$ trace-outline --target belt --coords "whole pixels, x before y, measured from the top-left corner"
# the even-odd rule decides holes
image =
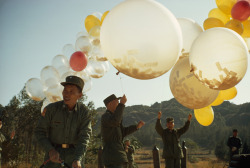
[[[56,148],[60,147],[58,148],[66,148],[64,149],[69,148],[74,148],[74,145],[72,144],[54,144],[52,145]]]

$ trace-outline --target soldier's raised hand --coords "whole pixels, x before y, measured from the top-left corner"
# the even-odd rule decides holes
[[[189,122],[190,120],[191,122],[192,114],[189,114],[188,118]]]
[[[145,126],[145,122],[141,121],[139,121],[137,125],[137,129],[140,129],[144,124]]]
[[[162,113],[160,110],[158,113],[158,119],[161,119]]]
[[[121,99],[120,98],[120,103],[123,104],[125,104],[127,101],[127,97],[126,99],[125,93]]]

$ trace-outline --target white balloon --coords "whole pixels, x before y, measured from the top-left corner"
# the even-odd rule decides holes
[[[220,27],[209,29],[201,33],[194,42],[191,48],[189,57],[190,61],[191,69],[196,77],[203,83],[210,88],[218,90],[223,90],[231,88],[240,82],[246,73],[248,61],[248,49],[242,37],[232,30],[225,28]]]
[[[75,47],[71,44],[66,44],[63,48],[62,50],[63,54],[64,55],[68,58],[72,57],[71,56],[75,51]]]
[[[45,66],[41,71],[40,75],[41,79],[42,82],[45,87],[50,87],[56,85],[60,82],[60,76],[57,70],[52,66]]]
[[[52,62],[52,66],[57,69],[57,72],[58,70],[60,76],[64,74],[66,72],[70,70],[70,67],[69,62],[66,56],[62,55],[57,55],[53,58]]]
[[[36,101],[40,101],[44,99],[45,97],[43,90],[43,85],[40,79],[36,78],[31,78],[26,82],[25,89],[26,87],[26,91],[30,98],[31,98]]]
[[[151,79],[162,75],[170,70],[177,60],[182,48],[182,38],[180,25],[174,15],[163,5],[153,0],[127,0],[122,2],[112,9],[110,11],[104,20],[101,29],[100,37],[101,43],[101,47],[105,55],[114,67],[119,71],[134,78],[141,79]]]

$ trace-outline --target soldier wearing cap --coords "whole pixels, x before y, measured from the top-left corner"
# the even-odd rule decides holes
[[[158,117],[155,128],[157,132],[162,138],[164,146],[163,147],[163,157],[165,160],[165,167],[168,168],[180,168],[181,166],[181,158],[183,158],[183,154],[181,146],[179,141],[180,136],[186,132],[188,130],[192,116],[193,115],[189,114],[188,119],[184,126],[183,127],[178,129],[174,129],[174,119],[172,118],[171,117],[166,119],[167,125],[166,123],[167,128],[165,129],[162,128],[161,121],[161,117],[162,113],[160,112],[158,112]]]
[[[125,95],[122,97],[117,98],[113,93],[112,95],[108,96],[104,101],[104,103],[107,109],[106,112],[102,115],[101,120],[101,132],[103,147],[102,159],[104,164],[106,168],[127,168],[128,159],[123,145],[123,138],[128,135],[134,132],[140,128],[144,125],[144,121],[139,121],[137,125],[132,125],[128,127],[124,127],[122,123],[122,119],[125,106],[127,99]]]
[[[237,137],[238,133],[237,129],[233,129],[233,136],[231,136],[228,138],[227,145],[229,148],[230,160],[231,160],[233,155],[238,154],[239,154],[239,150],[242,144],[241,140],[238,136]]]
[[[126,139],[124,142],[124,146],[126,154],[127,154],[128,164],[128,168],[134,168],[135,166],[134,159],[135,147],[132,145],[131,144],[129,139]]]
[[[57,168],[61,167],[61,161],[75,168],[82,168],[84,167],[83,163],[84,159],[91,133],[91,121],[89,112],[87,108],[83,104],[77,101],[82,97],[82,92],[84,85],[84,83],[82,79],[76,76],[66,76],[66,81],[61,83],[64,87],[62,94],[63,96],[63,101],[54,102],[45,107],[41,117],[35,130],[35,135],[37,139],[39,144],[43,147],[46,153],[45,156],[45,161],[50,161],[45,164],[45,168]]]

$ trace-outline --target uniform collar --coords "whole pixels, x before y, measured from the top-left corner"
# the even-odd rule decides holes
[[[76,111],[77,113],[78,109],[78,103],[76,103],[76,104],[73,111]],[[62,105],[64,109],[68,110],[69,111],[67,106],[63,101],[63,105]]]

